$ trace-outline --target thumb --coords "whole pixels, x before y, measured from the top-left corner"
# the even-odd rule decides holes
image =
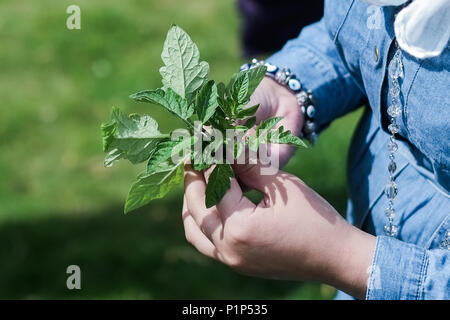
[[[298,190],[299,186],[304,186],[304,184],[298,177],[282,171],[275,167],[263,166],[259,164],[254,165],[245,165],[235,166],[239,175],[238,177],[245,185],[257,190],[263,194],[264,198],[259,205],[266,207],[270,207],[280,201],[286,203],[288,199],[288,194],[294,190]]]
[[[266,165],[259,164],[237,164],[232,166],[236,176],[239,181],[240,182],[247,187],[257,190],[264,193],[266,188],[265,186],[272,184],[277,178],[281,172],[277,167]]]
[[[230,178],[230,188],[226,192],[224,196],[216,206],[220,218],[224,221],[229,217],[234,214],[241,214],[249,211],[253,211],[256,207],[250,200],[243,195],[243,192],[239,184],[235,178]],[[218,165],[215,165],[210,168],[204,171],[205,179],[207,183],[211,183],[210,182],[211,175],[214,169]]]

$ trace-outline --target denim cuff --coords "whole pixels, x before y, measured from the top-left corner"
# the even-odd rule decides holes
[[[366,296],[366,300],[398,300],[402,299],[409,300],[414,300],[421,299],[423,292],[425,276],[428,265],[428,257],[425,249],[387,236],[378,236],[373,262],[371,267],[369,281]]]

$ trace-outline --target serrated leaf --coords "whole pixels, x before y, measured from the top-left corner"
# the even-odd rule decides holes
[[[241,155],[244,149],[244,144],[242,142],[238,141],[237,140],[234,144],[234,159],[238,159]]]
[[[210,118],[209,121],[212,125],[215,128],[219,130],[223,133],[225,133],[226,129],[232,129],[233,127],[230,123],[230,122],[226,120],[223,116],[221,116],[216,113],[214,116],[215,117]]]
[[[219,150],[219,152],[223,151],[223,139],[218,139],[210,142],[206,141],[202,141],[202,146],[198,151],[194,146],[194,150],[191,154],[191,164],[194,170],[200,171],[208,169],[210,166],[216,162],[216,160],[212,153],[216,154]]]
[[[248,77],[249,79],[248,96],[250,97],[253,93],[257,87],[266,75],[267,67],[263,65],[252,68],[251,68],[251,69],[247,70]]]
[[[248,98],[249,80],[248,75],[246,71],[242,72],[239,72],[231,82],[227,91],[227,97],[231,99],[234,103],[234,108],[235,110],[238,106],[246,104],[248,102]],[[233,116],[234,114],[237,112],[233,112]]]
[[[128,194],[125,204],[124,212],[127,213],[148,204],[152,200],[164,197],[173,187],[183,181],[183,168],[182,164],[177,166],[169,167],[164,166],[162,169],[152,173],[140,175],[137,180],[132,186]]]
[[[256,117],[254,116],[252,117],[251,117],[246,121],[244,125],[249,129],[253,127],[256,123]]]
[[[264,77],[266,73],[267,67],[262,65],[247,70],[239,72],[233,75],[226,89],[227,94],[234,100],[239,103],[248,101],[250,97],[253,93]],[[238,99],[238,92],[240,92],[235,90],[241,87],[243,82],[247,77],[248,81],[247,88],[245,97],[241,97],[241,99]]]
[[[237,90],[237,102],[241,104],[246,102],[249,88],[249,80],[248,75],[246,72],[241,82],[239,84],[239,88],[235,89]],[[236,82],[235,85],[237,84]]]
[[[270,134],[270,130],[280,121],[282,120],[282,117],[273,117],[264,120],[259,123],[256,127],[254,133],[246,137],[246,142],[250,149],[256,152],[258,149],[260,144],[267,143],[268,135]]]
[[[182,151],[187,148],[189,148],[189,154],[191,151],[191,146],[195,141],[195,135],[194,137],[183,139],[180,141],[171,141],[173,140],[159,142],[154,150],[151,155],[147,163],[147,173],[150,173],[157,169],[159,165],[171,159],[173,155],[178,155]]]
[[[202,85],[197,93],[195,106],[195,110],[199,119],[202,123],[206,123],[213,115],[218,105],[218,95],[217,88],[213,80],[209,80],[211,81],[206,82]]]
[[[260,142],[259,137],[255,134],[257,133],[252,133],[254,134],[245,137],[245,141],[249,148],[250,149],[255,152],[259,150],[258,149]]]
[[[174,24],[169,30],[165,41],[161,57],[165,65],[159,69],[162,77],[162,82],[165,87],[170,88],[183,98],[191,102],[191,96],[206,80],[209,71],[209,67],[208,63],[199,60],[200,55],[198,48],[186,32]]]
[[[130,96],[130,98],[136,101],[143,102],[147,102],[157,104],[162,106],[170,112],[176,115],[182,119],[186,120],[193,115],[194,111],[193,105],[188,103],[186,99],[183,98],[170,88],[165,91],[161,89],[151,90],[147,90],[141,91]]]
[[[226,98],[220,98],[219,96],[218,101],[220,108],[227,117],[233,118],[234,116],[235,103],[230,99]]]
[[[236,118],[239,119],[245,119],[251,117],[255,114],[258,109],[260,105],[258,103],[257,105],[244,109],[243,109],[238,113]]]
[[[217,164],[209,178],[208,183],[206,190],[206,194],[205,203],[206,207],[209,208],[219,203],[227,191],[230,187],[230,178],[234,177],[233,170],[229,164]]]
[[[134,114],[128,116],[120,111],[118,108],[113,108],[110,122],[102,124],[103,148],[107,154],[105,158],[105,166],[110,167],[117,159],[124,158],[129,160],[134,164],[142,162],[148,159],[156,144],[162,140],[167,139],[169,135],[160,133],[158,129],[158,123],[154,119],[147,115],[141,116]]]
[[[279,144],[287,144],[300,147],[307,147],[307,145],[298,137],[292,134],[290,130],[284,131],[284,129],[282,126],[277,130],[271,131],[268,133],[267,140],[268,143]]]
[[[271,130],[278,122],[282,120],[282,117],[274,117],[263,120],[259,123],[256,128],[256,132],[258,132],[264,130]]]
[[[202,162],[200,163],[194,163],[192,164],[192,168],[197,171],[201,171],[206,170],[211,167],[212,164],[204,163],[206,162]]]
[[[217,92],[219,97],[224,98],[226,93],[226,87],[224,83],[222,82],[221,82],[217,84]]]

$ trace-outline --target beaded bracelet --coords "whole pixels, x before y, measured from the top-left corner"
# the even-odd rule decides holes
[[[240,71],[245,71],[260,65],[265,65],[267,69],[266,75],[272,78],[280,84],[286,87],[296,95],[297,102],[300,107],[305,119],[301,134],[301,138],[307,139],[310,143],[314,145],[317,139],[316,126],[314,119],[315,113],[315,107],[314,98],[312,92],[304,89],[301,83],[291,71],[289,68],[281,68],[266,62],[255,59],[252,59],[252,62],[241,66]]]

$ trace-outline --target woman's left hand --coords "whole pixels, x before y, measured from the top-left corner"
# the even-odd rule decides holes
[[[217,206],[207,209],[205,205],[206,182],[208,175],[192,170],[187,164],[185,172],[185,195],[183,209],[183,216],[186,238],[200,252],[223,263],[244,274],[274,279],[311,280],[327,283],[347,292],[358,298],[364,298],[367,286],[368,270],[371,264],[375,246],[375,237],[363,232],[349,224],[339,215],[333,207],[297,177],[280,171],[273,175],[261,175],[259,166],[248,167],[245,171],[245,184],[264,193],[264,199],[256,206],[243,195],[241,188],[235,179],[231,179],[231,188]]]

